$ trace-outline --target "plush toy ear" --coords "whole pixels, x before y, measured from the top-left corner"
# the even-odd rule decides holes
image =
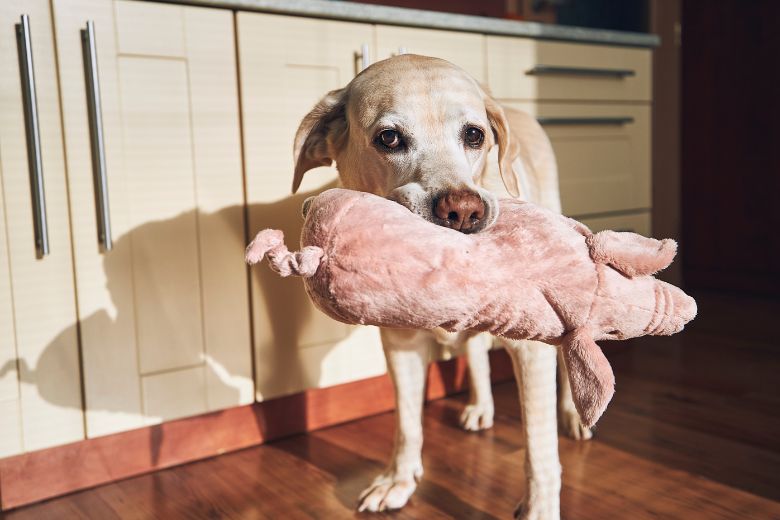
[[[294,144],[294,157],[295,167],[292,188],[293,193],[297,192],[304,175],[308,170],[321,166],[330,166],[335,158],[335,150],[346,131],[345,88],[328,92],[302,120],[296,133]]]
[[[641,275],[652,275],[664,269],[670,265],[676,255],[677,243],[671,239],[658,240],[646,237],[630,232],[618,232],[607,230],[592,235],[587,238],[586,242],[590,249],[590,255],[594,262],[608,264],[629,277]]]
[[[561,345],[572,391],[572,397],[576,408],[584,425],[589,427],[595,424],[606,408],[614,393],[615,378],[611,366],[601,350],[585,329],[578,329],[568,334],[564,339]]]
[[[502,107],[490,96],[485,94],[484,100],[487,116],[498,146],[498,158],[500,174],[503,182],[508,192],[514,197],[519,197],[521,193],[519,186],[520,176],[523,172],[515,172],[513,166],[513,162],[519,153],[519,147],[516,139],[513,139],[507,118]],[[529,194],[523,194],[527,197]]]

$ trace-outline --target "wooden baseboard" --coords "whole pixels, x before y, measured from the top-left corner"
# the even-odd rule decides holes
[[[307,432],[391,410],[395,407],[392,386],[388,375],[321,389],[315,389],[293,395],[138,429],[0,459],[0,507],[3,511],[80,490],[153,471],[257,445],[287,436]],[[429,371],[426,398],[432,400],[465,390],[468,386],[465,360],[458,358],[431,364]],[[511,361],[503,350],[492,350],[490,355],[493,382],[506,380],[512,377]]]

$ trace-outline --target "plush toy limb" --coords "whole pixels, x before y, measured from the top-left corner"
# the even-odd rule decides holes
[[[246,249],[245,259],[248,264],[252,265],[258,263],[267,255],[270,267],[281,276],[286,277],[292,275],[307,277],[313,276],[316,272],[324,255],[324,251],[320,248],[315,246],[308,246],[297,252],[290,252],[284,244],[284,236],[280,230],[267,229],[259,232]]]
[[[592,429],[584,425],[574,402],[572,392],[568,371],[562,350],[559,350],[557,366],[558,372],[558,397],[557,406],[559,431],[565,435],[575,440],[587,440],[592,438],[593,434]]]
[[[640,275],[651,275],[667,267],[672,261],[676,255],[677,245],[675,241],[670,239],[658,240],[627,232],[603,231],[587,237],[586,242],[590,249],[590,255],[595,263],[608,264],[629,277]]]
[[[600,348],[591,337],[590,333],[583,327],[570,333],[564,338],[561,346],[568,373],[572,391],[573,400],[584,425],[590,427],[595,424],[606,408],[614,393],[615,378],[610,365]]]

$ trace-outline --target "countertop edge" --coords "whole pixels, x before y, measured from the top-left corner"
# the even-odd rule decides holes
[[[439,12],[350,2],[321,0],[149,0],[154,2],[272,13],[358,22],[469,32],[496,35],[631,47],[654,48],[660,44],[659,36],[652,34],[545,24]]]

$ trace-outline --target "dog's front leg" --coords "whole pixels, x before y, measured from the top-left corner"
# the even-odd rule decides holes
[[[560,516],[559,506],[561,479],[561,467],[559,462],[556,411],[556,363],[557,349],[549,345],[532,341],[511,341],[506,346],[512,358],[519,391],[523,433],[525,444],[525,465],[527,485],[527,494],[515,512],[515,518],[522,519],[555,520]]]
[[[359,511],[381,511],[403,507],[415,490],[418,482],[423,473],[421,454],[423,440],[422,423],[422,409],[431,341],[430,332],[424,331],[382,329],[382,339],[389,372],[395,388],[396,406],[396,432],[393,456],[386,471],[378,476],[359,498]]]
[[[492,336],[486,333],[479,333],[467,338],[465,342],[465,347],[468,364],[470,383],[470,401],[461,414],[460,421],[463,428],[470,431],[475,431],[492,428],[494,418],[494,404],[493,400],[490,375],[489,352],[492,342]]]

